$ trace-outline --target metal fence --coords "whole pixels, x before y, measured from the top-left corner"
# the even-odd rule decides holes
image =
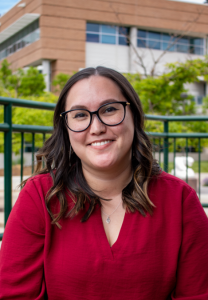
[[[20,160],[20,177],[22,182],[23,176],[24,154],[24,133],[32,133],[32,159],[31,164],[33,173],[35,161],[34,157],[35,155],[35,134],[42,134],[44,143],[46,134],[51,132],[54,128],[45,126],[23,125],[12,124],[12,107],[20,107],[54,111],[55,105],[56,104],[9,98],[0,97],[0,105],[4,107],[4,123],[0,123],[0,132],[4,132],[4,226],[6,223],[12,208],[12,132],[19,132],[21,135]],[[201,193],[200,187],[201,185],[201,139],[208,139],[208,133],[169,133],[169,123],[172,122],[201,121],[208,121],[208,117],[204,116],[176,116],[172,117],[164,116],[146,115],[146,119],[149,120],[159,121],[163,122],[163,133],[149,132],[148,134],[152,139],[154,147],[154,155],[157,154],[158,161],[162,166],[164,171],[168,172],[170,140],[173,142],[173,168],[175,174],[175,158],[177,154],[176,147],[177,139],[181,138],[185,139],[185,145],[186,145],[184,154],[188,163],[188,143],[189,139],[197,139],[198,143],[198,194],[200,199]],[[202,203],[203,207],[208,207],[208,203]],[[186,180],[188,183],[188,171],[186,171]],[[3,234],[0,234],[0,241],[2,238]]]

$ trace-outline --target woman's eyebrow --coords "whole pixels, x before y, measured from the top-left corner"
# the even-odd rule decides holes
[[[116,102],[119,100],[113,99],[107,99],[105,100],[104,100],[99,103],[99,107],[105,104],[112,102]],[[70,110],[75,109],[88,109],[85,105],[81,105],[77,104],[78,105],[73,105],[70,109]]]

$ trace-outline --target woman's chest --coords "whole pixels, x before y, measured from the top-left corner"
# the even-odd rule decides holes
[[[100,215],[95,213],[85,224],[75,219],[69,221],[67,226],[63,227],[61,231],[55,233],[52,239],[53,241],[50,247],[47,251],[45,259],[45,273],[47,289],[51,300],[55,298],[54,290],[63,293],[65,287],[67,292],[73,295],[72,299],[116,299],[118,295],[120,300],[129,298],[129,292],[132,293],[131,299],[137,299],[139,294],[141,299],[154,298],[155,292],[160,296],[156,299],[165,299],[174,286],[178,255],[180,244],[180,238],[178,235],[178,242],[172,237],[177,235],[168,225],[164,226],[161,222],[152,222],[151,216],[144,218],[138,214],[126,214],[117,240],[114,245],[110,247],[105,233]],[[63,294],[61,299],[69,299]]]

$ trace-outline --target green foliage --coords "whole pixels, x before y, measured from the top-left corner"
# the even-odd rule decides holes
[[[205,114],[207,114],[208,106],[208,96],[207,96],[203,98],[203,103],[202,107],[204,115]]]
[[[125,74],[126,77],[135,89],[141,100],[145,114],[149,114],[172,115],[189,115],[195,113],[195,103],[193,100],[193,96],[189,95],[187,91],[184,86],[185,83],[191,83],[199,81],[199,77],[203,76],[204,80],[208,81],[208,57],[203,58],[205,59],[188,60],[184,63],[172,63],[167,65],[168,69],[168,73],[162,75],[157,77],[148,77],[143,79],[139,74]],[[208,99],[207,101],[207,108],[208,106]]]
[[[55,90],[53,91],[60,93],[69,79],[70,79],[71,76],[68,74],[63,73],[59,73],[59,74],[55,76],[53,81],[52,82],[52,86],[56,87],[55,88]]]
[[[20,83],[18,87],[18,95],[21,96],[29,96],[34,95],[38,96],[42,95],[46,86],[44,81],[44,77],[42,73],[41,75],[38,70],[35,68],[31,67],[25,72],[22,71],[22,69],[20,73],[19,71],[20,77]]]
[[[53,126],[53,111],[35,109],[18,107],[12,107],[12,120],[13,124],[32,125],[49,126]],[[31,100],[40,102],[57,103],[57,96],[51,93],[46,93],[39,97],[32,96],[28,97],[21,98],[27,100]],[[21,135],[18,133],[13,133],[12,138],[13,151],[18,155],[20,147],[21,139]],[[43,143],[43,134],[35,134],[35,147],[41,147]],[[24,138],[26,142],[31,143],[32,141],[32,135],[29,133],[25,133]],[[3,146],[4,142],[3,139],[3,135],[0,135],[0,152],[3,152]],[[1,122],[3,122],[3,106],[0,107]]]
[[[6,61],[8,60],[3,60],[1,64],[0,73],[0,96],[5,96],[2,94],[11,92],[15,94],[14,96],[15,98],[20,97],[29,96],[33,95],[38,96],[42,95],[46,86],[45,87],[44,75],[39,73],[40,72],[36,69],[38,68],[31,67],[26,70],[26,71],[22,69],[18,69],[15,73],[12,73],[12,71],[10,68],[10,64]]]

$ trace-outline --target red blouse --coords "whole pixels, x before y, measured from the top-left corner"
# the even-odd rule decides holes
[[[36,299],[63,300],[69,299],[78,300],[104,300],[130,299],[135,300],[165,300],[169,299],[188,300],[208,300],[208,220],[195,192],[184,182],[164,172],[159,177],[151,181],[149,188],[149,197],[156,206],[153,215],[141,216],[138,212],[126,214],[117,240],[113,246],[109,246],[104,230],[101,217],[100,207],[97,207],[87,222],[81,224],[80,220],[81,214],[71,219],[66,218],[61,221],[62,229],[58,229],[56,225],[51,225],[51,220],[44,204],[45,195],[53,182],[49,175],[39,175],[30,180],[23,189],[11,213],[5,229],[0,255],[0,299],[10,299],[32,300]]]

